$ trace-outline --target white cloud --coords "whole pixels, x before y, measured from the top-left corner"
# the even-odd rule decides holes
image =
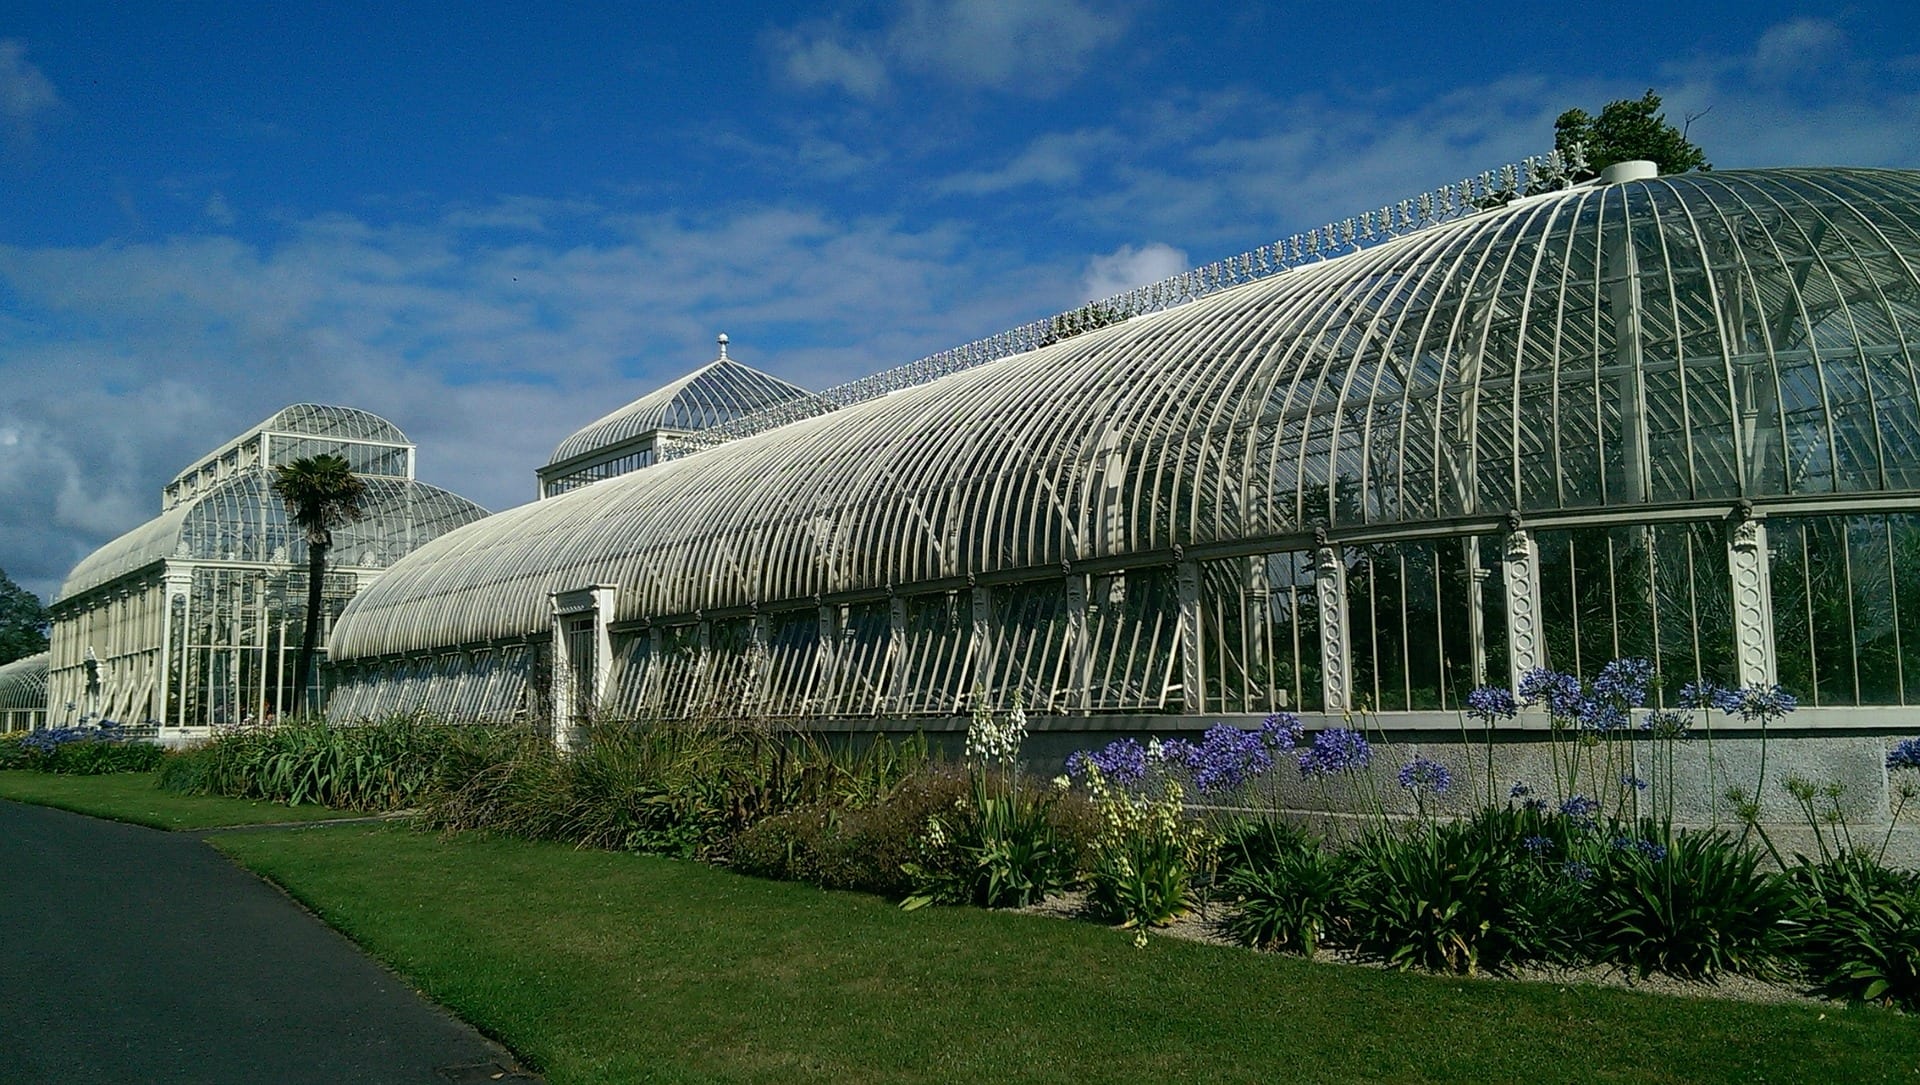
[[[0,117],[12,139],[23,142],[30,140],[36,125],[46,116],[61,106],[61,100],[54,86],[38,68],[26,59],[25,43],[17,39],[0,39]]]
[[[1813,18],[1800,18],[1770,28],[1759,39],[1754,52],[1753,67],[1759,73],[1778,75],[1800,71],[1815,67],[1844,45],[1844,34],[1838,26],[1829,20]]]
[[[784,74],[798,86],[808,89],[837,88],[857,98],[875,98],[886,88],[888,81],[884,64],[871,48],[863,45],[847,45],[836,39],[836,30],[827,26],[817,26],[803,30],[782,31],[771,36],[773,48],[780,58]]]
[[[737,357],[817,388],[841,382],[1031,318],[1036,279],[947,226],[908,228],[888,218],[845,219],[805,207],[753,207],[716,219],[517,200],[450,210],[421,223],[381,226],[338,214],[294,223],[270,244],[211,234],[77,248],[0,247],[0,291],[12,299],[0,329],[0,414],[14,443],[0,457],[0,553],[16,581],[49,595],[80,556],[157,513],[160,486],[189,460],[292,401],[358,405],[394,420],[421,448],[421,477],[497,509],[531,498],[533,470],[570,431],[713,357],[713,334],[728,331]]]
[[[1186,252],[1161,242],[1151,242],[1137,248],[1132,245],[1123,245],[1111,253],[1089,259],[1082,282],[1083,292],[1089,300],[1099,300],[1164,279],[1193,267]]]
[[[1087,173],[1110,157],[1122,143],[1121,137],[1110,129],[1083,129],[1073,132],[1044,134],[1036,139],[1004,166],[994,170],[972,171],[953,176],[937,186],[938,191],[948,194],[987,195],[1029,185],[1063,188],[1078,185]]]
[[[767,40],[784,75],[803,89],[836,88],[858,98],[874,99],[888,88],[894,70],[911,71],[968,89],[990,89],[1039,97],[1058,91],[1085,70],[1095,54],[1121,39],[1131,21],[1125,5],[1095,0],[907,0],[884,27],[857,31],[839,23],[813,23],[769,35]]]
[[[966,86],[985,87],[1039,95],[1052,92],[1083,70],[1094,53],[1120,39],[1128,24],[1124,10],[1075,0],[908,0],[888,39],[893,51],[906,63]]]

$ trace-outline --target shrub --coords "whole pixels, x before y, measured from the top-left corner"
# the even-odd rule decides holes
[[[455,729],[437,759],[432,784],[422,796],[422,825],[438,829],[495,831],[528,838],[561,840],[581,846],[724,861],[743,833],[758,822],[817,806],[822,810],[857,809],[878,801],[918,771],[928,757],[923,740],[895,741],[883,737],[861,747],[831,746],[805,735],[784,735],[770,729],[712,721],[632,722],[608,720],[590,725],[577,752],[561,755],[542,732],[493,729]],[[769,874],[778,866],[761,840],[748,863]],[[809,818],[796,815],[789,824],[767,830],[768,836],[796,833]],[[796,843],[804,857],[813,853]]]
[[[0,739],[0,769],[26,769],[65,775],[91,775],[153,771],[165,755],[159,747],[143,741],[127,739],[116,723],[104,722],[96,728],[70,727],[43,729]]]
[[[1588,858],[1598,856],[1594,835],[1580,820],[1529,808],[1489,807],[1463,822],[1422,823],[1404,830],[1383,829],[1370,834],[1351,848],[1348,888],[1344,901],[1342,944],[1392,965],[1458,972],[1504,971],[1529,962],[1571,963],[1587,959],[1592,947],[1593,867]]]
[[[165,751],[153,744],[144,742],[93,739],[59,745],[43,756],[36,767],[41,771],[69,775],[101,775],[105,774],[149,772],[157,768],[165,758]]]
[[[1351,848],[1346,944],[1363,954],[1402,968],[1415,967],[1458,972],[1474,972],[1485,956],[1487,966],[1498,970],[1510,957],[1500,873],[1503,857],[1472,825],[1457,823],[1424,823],[1408,834],[1380,830],[1363,838]]]
[[[1266,950],[1276,950],[1311,956],[1319,947],[1330,928],[1337,922],[1345,887],[1345,866],[1341,857],[1303,839],[1297,845],[1278,849],[1254,862],[1238,862],[1223,882],[1226,894],[1234,903],[1222,927],[1240,945]]]
[[[1790,896],[1785,878],[1760,871],[1761,852],[1734,840],[1725,831],[1682,831],[1675,835],[1651,833],[1646,840],[1670,839],[1671,844],[1615,848],[1612,860],[1598,870],[1596,935],[1602,959],[1636,970],[1643,976],[1656,971],[1687,978],[1711,978],[1723,972],[1767,973],[1781,948]]]
[[[17,734],[0,735],[0,770],[25,769],[31,768],[36,754],[24,744],[25,734]]]
[[[1819,863],[1802,863],[1789,875],[1793,891],[1789,932],[1790,950],[1815,988],[1830,996],[1856,1002],[1876,1002],[1912,1011],[1920,1008],[1920,874],[1889,869],[1865,854],[1844,852]]]
[[[950,767],[929,766],[900,782],[886,797],[866,808],[817,803],[768,817],[747,828],[733,842],[730,861],[736,870],[759,876],[801,881],[827,888],[866,891],[900,900],[913,892],[913,881],[904,868],[921,857],[920,838],[932,816],[951,813],[968,795],[971,785],[966,774]]]

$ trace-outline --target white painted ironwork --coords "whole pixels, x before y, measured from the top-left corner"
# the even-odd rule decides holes
[[[518,643],[543,627],[547,593],[588,579],[622,583],[614,630],[732,620],[757,606],[771,624],[766,714],[829,715],[884,711],[895,667],[905,674],[898,710],[923,716],[963,711],[974,688],[1001,704],[1017,689],[1036,712],[1076,703],[1085,673],[1089,711],[1340,709],[1361,689],[1385,711],[1457,708],[1462,684],[1511,680],[1521,661],[1588,670],[1617,654],[1648,653],[1670,678],[1733,679],[1732,570],[1720,523],[1742,499],[1768,520],[1767,542],[1794,550],[1760,579],[1801,585],[1790,615],[1775,607],[1775,645],[1795,637],[1796,667],[1833,703],[1920,699],[1920,605],[1902,581],[1920,491],[1920,173],[1812,169],[1695,174],[1564,189],[1467,214],[1487,199],[1484,177],[1376,217],[1375,232],[1452,214],[1452,220],[1212,291],[1186,304],[1100,327],[491,518],[420,548],[350,606],[333,644],[359,708],[390,703],[388,676],[402,661],[449,647]],[[1472,537],[1491,559],[1510,509],[1524,515],[1537,588],[1514,587],[1513,555],[1503,557],[1501,613],[1474,616]],[[653,655],[645,665],[651,710],[685,712],[694,668]],[[1345,597],[1323,596],[1312,535],[1322,525]],[[1531,644],[1481,643],[1510,636],[1513,599],[1538,601]],[[1885,654],[1843,657],[1818,631],[1845,623],[1848,644],[1889,637]],[[1268,261],[1346,244],[1345,227],[1280,246]],[[1127,652],[1079,663],[1074,637]],[[1242,274],[1238,265],[1181,280],[1197,290]],[[1090,576],[1082,616],[1060,573]],[[1829,568],[1804,556],[1837,546],[1851,556]],[[1835,575],[1846,608],[1819,605]]]
[[[1033,351],[1087,331],[1190,302],[1236,285],[1291,270],[1302,264],[1356,251],[1361,244],[1437,225],[1533,193],[1571,186],[1572,173],[1558,151],[1501,167],[1497,185],[1492,170],[1412,199],[1386,207],[1302,233],[1049,317],[813,394],[791,397],[694,432],[675,434],[661,444],[661,458],[671,458],[918,385],[995,360]],[[1529,184],[1523,189],[1518,182],[1523,173]]]

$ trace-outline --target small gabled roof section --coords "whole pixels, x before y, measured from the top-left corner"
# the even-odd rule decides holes
[[[642,397],[580,429],[560,443],[547,464],[549,469],[605,451],[655,431],[687,432],[700,430],[782,402],[814,395],[801,387],[728,358],[726,335],[718,337],[720,354],[713,362]]]

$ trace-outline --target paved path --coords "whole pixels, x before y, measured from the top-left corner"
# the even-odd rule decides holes
[[[430,1003],[270,886],[227,861],[193,834],[161,832],[0,800],[0,1081],[8,1085],[84,1085],[88,1083],[191,1083],[195,1085],[368,1085],[532,1080],[493,1075],[513,1063],[505,1051]]]

